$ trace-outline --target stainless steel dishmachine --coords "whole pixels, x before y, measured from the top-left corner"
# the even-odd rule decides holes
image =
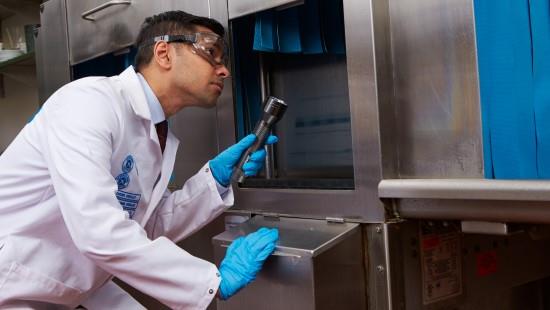
[[[227,28],[232,73],[215,110],[186,110],[172,120],[172,127],[183,143],[176,164],[173,187],[181,186],[201,165],[250,131],[263,101],[269,94],[284,99],[290,107],[273,132],[281,138],[278,144],[268,148],[267,168],[260,176],[235,185],[236,204],[221,219],[197,234],[190,244],[190,252],[219,263],[230,241],[262,225],[280,228],[280,244],[255,282],[227,302],[218,302],[217,309],[539,309],[550,307],[548,296],[549,257],[550,183],[539,180],[497,180],[484,178],[485,167],[474,7],[472,0],[260,0],[208,0],[116,1],[48,0],[41,5],[41,23],[36,47],[41,100],[45,100],[52,92],[69,81],[83,76],[116,74],[132,63],[133,43],[143,18],[162,11],[178,9],[215,18]]]

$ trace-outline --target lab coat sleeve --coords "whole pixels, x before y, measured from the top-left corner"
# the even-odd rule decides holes
[[[112,281],[109,281],[91,295],[84,301],[80,304],[88,310],[118,309],[147,310],[129,294],[119,286]]]
[[[62,90],[44,105],[40,122],[45,138],[42,145],[62,215],[69,233],[76,247],[99,267],[139,290],[155,298],[173,309],[205,309],[215,295],[220,281],[219,273],[215,265],[191,255],[166,238],[149,239],[144,229],[136,222],[128,218],[128,214],[123,211],[115,195],[117,185],[110,171],[113,146],[117,140],[130,137],[120,137],[125,120],[114,101],[121,100],[114,92],[86,85]]]
[[[221,214],[224,210],[233,205],[234,199],[233,193],[231,187],[221,196],[215,180],[211,173],[207,163],[194,176],[187,180],[181,189],[171,193],[167,190],[158,208],[156,208],[145,228],[148,232],[151,238],[156,238],[160,236],[165,236],[171,240],[178,242],[201,228],[215,218]]]

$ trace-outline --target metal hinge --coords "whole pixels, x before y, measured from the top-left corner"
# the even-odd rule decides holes
[[[326,217],[326,221],[330,223],[345,223],[345,220],[343,218],[331,217]]]

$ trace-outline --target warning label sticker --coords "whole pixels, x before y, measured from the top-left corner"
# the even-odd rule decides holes
[[[462,282],[461,249],[460,234],[458,230],[450,225],[433,224],[423,223],[420,228],[420,246],[422,270],[423,296],[423,303],[428,304],[432,303],[462,294]]]
[[[498,268],[498,264],[497,255],[496,251],[486,251],[488,252],[483,252],[476,255],[476,267],[478,276],[487,276],[496,273]]]

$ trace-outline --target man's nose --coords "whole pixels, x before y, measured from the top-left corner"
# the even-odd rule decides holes
[[[221,65],[216,68],[216,75],[224,79],[230,76],[230,74],[229,69],[225,66],[227,65]]]

